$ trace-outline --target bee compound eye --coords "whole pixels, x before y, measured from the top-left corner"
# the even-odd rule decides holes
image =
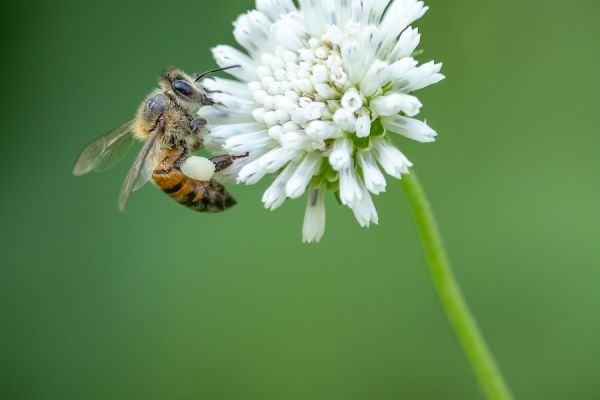
[[[176,80],[178,81],[173,82],[172,86],[175,91],[181,94],[183,94],[187,96],[191,96],[193,94],[193,90],[192,86],[188,83],[184,81],[180,80]]]

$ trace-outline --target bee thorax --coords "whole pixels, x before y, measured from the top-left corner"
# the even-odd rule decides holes
[[[135,132],[138,137],[142,139],[145,139],[159,127],[161,126],[160,119],[165,117],[165,114],[169,108],[169,99],[164,94],[155,92],[146,98],[146,100],[141,105],[138,111],[135,121]]]

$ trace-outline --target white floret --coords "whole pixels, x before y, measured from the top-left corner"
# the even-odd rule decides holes
[[[308,199],[303,234],[305,242],[318,242],[325,230],[325,193],[336,191],[340,202],[351,209],[360,225],[366,227],[379,221],[372,197],[384,192],[387,185],[384,173],[398,179],[413,165],[395,145],[390,137],[398,135],[423,143],[435,141],[437,133],[425,122],[417,118],[423,103],[412,93],[442,80],[441,64],[432,62],[420,64],[414,57],[422,35],[410,25],[429,9],[421,0],[264,0],[256,0],[257,8],[239,17],[234,24],[234,36],[244,51],[228,46],[218,46],[213,51],[217,63],[222,67],[239,65],[227,72],[240,81],[217,78],[206,79],[202,85],[210,92],[216,105],[202,108],[200,114],[209,121],[209,132],[203,139],[208,150],[236,155],[246,154],[225,171],[217,174],[218,181],[226,177],[251,185],[271,176],[275,178],[261,199],[267,209],[275,210],[288,199],[295,199],[307,193]],[[201,157],[193,157],[181,168],[188,176],[203,180],[211,178],[215,168]]]

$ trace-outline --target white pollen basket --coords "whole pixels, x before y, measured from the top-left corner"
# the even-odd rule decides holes
[[[200,181],[210,181],[213,177],[215,173],[215,167],[213,163],[205,157],[195,156],[191,156],[182,164],[181,169],[182,173],[188,177]]]
[[[287,200],[307,196],[308,202],[302,231],[304,242],[318,242],[324,234],[326,192],[335,192],[339,201],[351,209],[358,223],[365,227],[379,223],[372,196],[385,192],[387,183],[384,173],[398,180],[412,165],[393,142],[409,139],[424,143],[433,142],[438,134],[424,122],[414,118],[421,112],[422,102],[412,93],[442,80],[441,65],[430,61],[421,65],[413,57],[421,38],[419,31],[409,25],[425,14],[428,9],[421,0],[298,0],[299,7],[291,0],[258,0],[256,9],[242,15],[235,21],[233,34],[243,51],[224,44],[213,49],[214,58],[220,67],[241,66],[227,71],[236,79],[206,78],[201,84],[218,104],[202,108],[199,113],[208,120],[208,132],[203,140],[207,148],[218,153],[227,152],[233,155],[250,155],[239,159],[228,169],[215,175],[220,181],[254,184],[272,175],[274,180],[263,196],[264,206],[273,211]],[[187,176],[210,174],[210,168],[195,159],[184,165]]]

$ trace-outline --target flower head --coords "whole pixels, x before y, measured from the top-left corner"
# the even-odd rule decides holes
[[[319,241],[325,230],[325,192],[334,191],[342,204],[350,208],[361,226],[378,223],[378,215],[371,197],[386,190],[385,173],[395,178],[407,173],[412,164],[392,143],[389,137],[398,134],[420,142],[433,142],[437,133],[424,122],[414,119],[423,104],[411,93],[444,79],[440,73],[441,65],[430,62],[421,65],[412,57],[420,40],[419,31],[409,26],[428,10],[421,0],[300,0],[298,8],[291,0],[257,0],[256,9],[240,16],[234,24],[234,36],[245,52],[229,46],[218,46],[212,50],[217,63],[222,67],[238,64],[242,67],[228,71],[238,80],[215,78],[205,79],[202,84],[218,104],[199,110],[209,122],[210,131],[205,138],[205,144],[211,150],[228,152],[235,155],[250,154],[225,172],[221,179],[235,179],[238,183],[254,184],[269,174],[276,178],[261,198],[265,207],[272,210],[279,207],[289,198],[296,199],[309,192],[303,232],[304,242]]]

